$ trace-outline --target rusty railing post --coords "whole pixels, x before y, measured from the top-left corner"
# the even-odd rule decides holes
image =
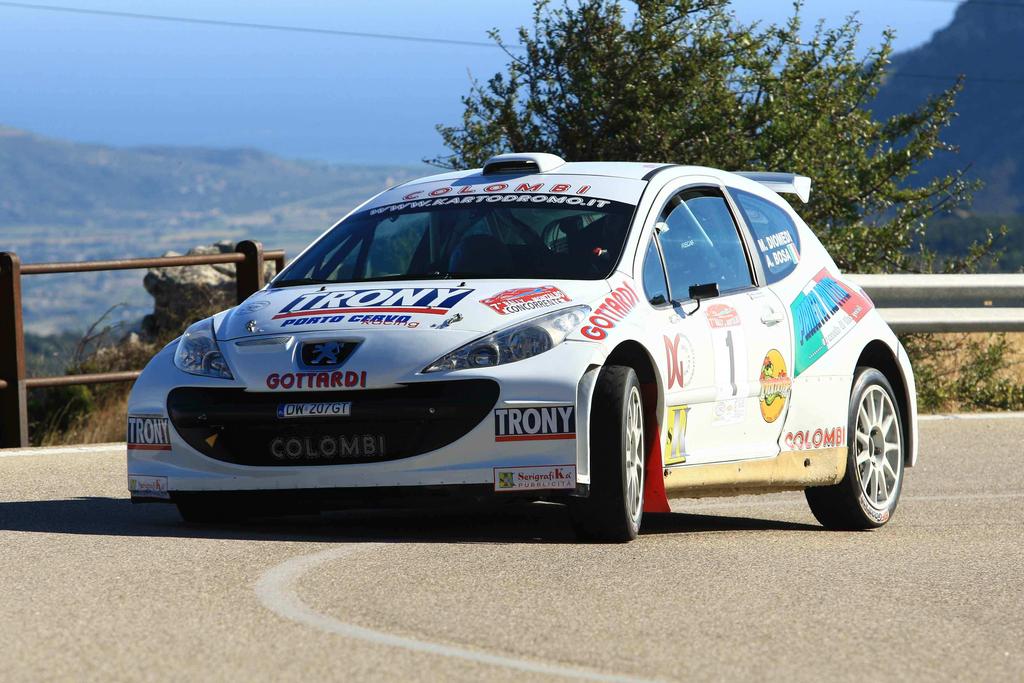
[[[28,445],[28,432],[25,377],[26,373],[22,316],[20,259],[14,252],[0,252],[0,379],[4,380],[7,386],[0,390],[0,447],[24,447]]]
[[[240,303],[264,286],[263,248],[261,241],[243,240],[237,244],[235,250],[245,256],[245,260],[236,264],[236,274],[237,302]]]

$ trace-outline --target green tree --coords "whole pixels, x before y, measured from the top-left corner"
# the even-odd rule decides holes
[[[729,10],[729,0],[639,0],[628,5],[620,0],[535,0],[532,26],[519,29],[516,44],[507,44],[496,31],[490,35],[508,54],[506,69],[484,82],[475,81],[465,98],[461,125],[437,127],[451,154],[431,160],[437,165],[459,168],[480,166],[491,154],[513,151],[550,151],[571,160],[625,160],[695,164],[727,169],[793,171],[808,175],[814,182],[810,203],[798,209],[843,269],[850,272],[970,271],[999,257],[991,230],[980,241],[960,240],[939,259],[927,246],[926,228],[932,218],[969,203],[972,188],[959,173],[925,180],[916,175],[920,164],[934,155],[955,152],[940,137],[952,119],[960,83],[922,103],[917,109],[881,120],[872,115],[871,104],[886,76],[894,36],[886,31],[876,46],[859,56],[855,45],[862,27],[853,15],[836,28],[817,23],[809,38],[802,38],[801,2],[795,2],[792,16],[781,25],[742,24]],[[963,335],[909,335],[903,339],[918,368],[921,409],[1015,409],[1024,406],[1024,387],[1014,374],[1007,341],[1000,336],[981,342]],[[962,371],[950,372],[950,358],[957,358]],[[967,392],[971,401],[952,401]]]
[[[801,37],[801,3],[795,3],[792,17],[782,25],[743,24],[729,11],[728,0],[639,0],[628,7],[618,0],[579,0],[555,6],[547,0],[536,0],[532,26],[518,30],[518,46],[505,43],[496,31],[490,34],[510,57],[505,70],[485,82],[473,81],[460,126],[437,126],[451,154],[431,161],[446,167],[477,167],[492,154],[510,151],[547,151],[575,160],[636,160],[683,163],[730,169],[792,171],[810,176],[815,183],[810,204],[799,210],[844,270],[861,272],[971,269],[991,245],[992,235],[964,255],[935,264],[934,255],[921,247],[928,218],[969,201],[971,188],[959,174],[918,183],[914,177],[916,166],[936,153],[953,151],[939,137],[951,120],[959,84],[921,104],[917,110],[876,121],[869,107],[884,78],[892,47],[892,33],[883,34],[880,44],[859,57],[855,48],[861,26],[853,15],[835,29],[818,22],[809,40]]]

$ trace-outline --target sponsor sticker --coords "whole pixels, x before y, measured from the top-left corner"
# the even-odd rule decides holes
[[[382,458],[386,456],[385,439],[383,435],[360,435],[327,435],[284,437],[276,437],[269,443],[269,449],[273,458],[280,461],[340,460],[351,459]]]
[[[791,393],[792,379],[788,376],[785,362],[780,352],[775,349],[770,349],[764,358],[760,375],[760,408],[762,416],[765,422],[770,423],[776,421],[783,411],[787,398]]]
[[[128,480],[128,485],[129,491],[137,497],[169,499],[168,482],[168,478],[161,476],[147,476],[129,475]]]
[[[514,194],[484,189],[492,194],[481,195],[455,196],[415,199],[408,201],[370,209],[367,213],[372,216],[443,206],[480,204],[484,203],[521,204],[569,206],[583,208],[604,208],[612,204],[611,200],[552,194]],[[498,183],[487,187],[496,187],[507,188],[506,184]]]
[[[629,282],[625,282],[620,286],[615,288],[609,296],[598,306],[594,310],[588,321],[590,324],[582,327],[580,331],[583,336],[593,340],[601,340],[607,338],[607,330],[614,328],[616,324],[627,316],[638,302],[639,298]]]
[[[503,315],[545,308],[571,301],[570,297],[561,290],[553,286],[517,288],[503,291],[479,302],[486,305],[499,314]]]
[[[686,452],[686,432],[690,406],[669,406],[667,416],[668,426],[665,446],[663,454],[663,464],[670,465],[684,463],[687,457]]]
[[[411,192],[403,196],[403,200],[411,201],[424,196],[435,197],[450,195],[472,195],[500,193],[510,190],[515,193],[538,193],[545,189],[547,193],[556,194],[564,194],[571,191],[578,195],[588,194],[592,185],[581,185],[577,186],[567,183],[556,181],[554,182],[537,182],[531,183],[521,182],[512,186],[508,183],[501,182],[484,185],[463,185],[458,188],[443,185],[431,190],[419,190]]]
[[[370,326],[406,327],[412,329],[418,327],[420,323],[413,319],[411,315],[363,314],[349,315],[349,322]]]
[[[270,306],[270,301],[262,300],[264,301],[254,301],[243,304],[240,310],[243,312],[250,313],[256,312]]]
[[[794,377],[798,376],[812,365],[841,340],[872,308],[872,303],[868,298],[839,281],[826,269],[822,269],[805,286],[790,305],[793,319],[795,342],[795,364]]]
[[[713,406],[713,426],[721,426],[734,424],[744,421],[746,414],[746,400],[742,398],[736,398],[717,401]]]
[[[741,320],[737,311],[732,307],[726,304],[719,303],[707,306],[706,311],[706,316],[711,328],[718,329],[729,327],[733,327],[741,325]]]
[[[552,406],[494,409],[494,438],[496,442],[514,441],[576,439],[575,407],[571,405],[556,405]]]
[[[310,402],[308,403],[287,403],[279,404],[277,410],[277,416],[282,419],[299,418],[340,417],[347,417],[351,415],[352,402]]]
[[[170,450],[170,428],[168,418],[160,415],[128,415],[127,422],[127,449],[132,450]]]
[[[494,468],[494,491],[503,492],[522,490],[571,490],[576,488],[576,465],[543,465],[541,466],[504,467]]]
[[[783,439],[787,449],[793,451],[835,448],[846,446],[846,429],[843,425],[834,427],[810,429],[801,431],[788,432]]]
[[[890,518],[890,512],[889,508],[880,510],[873,507],[865,500],[863,494],[857,499],[863,511],[872,518],[876,523],[883,524]]]
[[[290,324],[286,320],[316,318],[318,323],[341,322],[346,314],[356,313],[383,314],[424,314],[443,315],[472,292],[470,288],[448,288],[414,287],[408,288],[344,289],[301,294],[291,301],[272,317],[276,320],[285,320],[282,326]],[[294,321],[293,325],[302,324]]]
[[[695,358],[692,344],[685,335],[677,333],[671,339],[667,336],[663,337],[665,347],[668,372],[668,380],[667,384],[669,389],[676,387],[681,389],[690,384],[692,380],[695,366]]]
[[[320,372],[298,372],[272,373],[268,375],[265,381],[267,388],[273,390],[302,390],[365,388],[367,380],[367,371],[322,371]]]

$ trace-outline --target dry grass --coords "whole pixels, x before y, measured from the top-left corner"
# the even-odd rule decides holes
[[[67,430],[47,429],[40,439],[40,445],[47,446],[118,442],[125,440],[126,426],[127,394],[112,397],[94,410],[74,420]]]
[[[948,334],[938,334],[934,336],[953,347],[947,360],[953,372],[965,362],[968,355],[967,350],[970,344],[983,344],[990,343],[997,335],[990,333],[952,333]],[[1024,333],[1006,333],[1005,338],[1008,344],[1006,376],[1016,382],[1024,384]]]

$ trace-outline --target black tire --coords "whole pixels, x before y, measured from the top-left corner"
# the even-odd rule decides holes
[[[643,405],[638,378],[632,368],[624,366],[605,366],[599,374],[592,401],[589,432],[591,484],[587,498],[573,500],[569,507],[570,517],[577,534],[582,539],[609,542],[627,542],[637,537],[642,519],[644,475],[643,460],[647,452],[643,437]],[[638,493],[630,488],[630,477],[627,473],[628,449],[636,445],[636,432],[628,428],[630,402],[639,397],[640,443],[640,466],[632,483],[638,487]],[[635,505],[638,494],[639,506]]]
[[[867,367],[858,367],[855,374],[848,412],[846,473],[842,481],[832,486],[807,488],[805,495],[813,515],[826,528],[838,530],[863,530],[881,527],[891,519],[897,507],[903,483],[906,446],[900,409],[890,382],[879,370]],[[887,451],[885,445],[886,435],[875,429],[869,430],[867,444],[858,444],[858,415],[863,399],[871,392],[872,398],[881,398],[877,393],[879,389],[887,396],[895,420],[888,434],[898,436],[898,447],[893,451]],[[898,466],[889,468],[896,473],[892,488],[888,489],[888,477],[882,467],[872,476],[873,461],[877,460],[880,451],[885,459],[886,453],[893,452],[898,460]],[[873,498],[879,492],[868,493],[864,488],[872,489],[872,482],[886,486],[887,498],[880,503]],[[869,461],[858,467],[857,458],[862,452],[867,454]],[[861,473],[866,470],[867,477]]]

